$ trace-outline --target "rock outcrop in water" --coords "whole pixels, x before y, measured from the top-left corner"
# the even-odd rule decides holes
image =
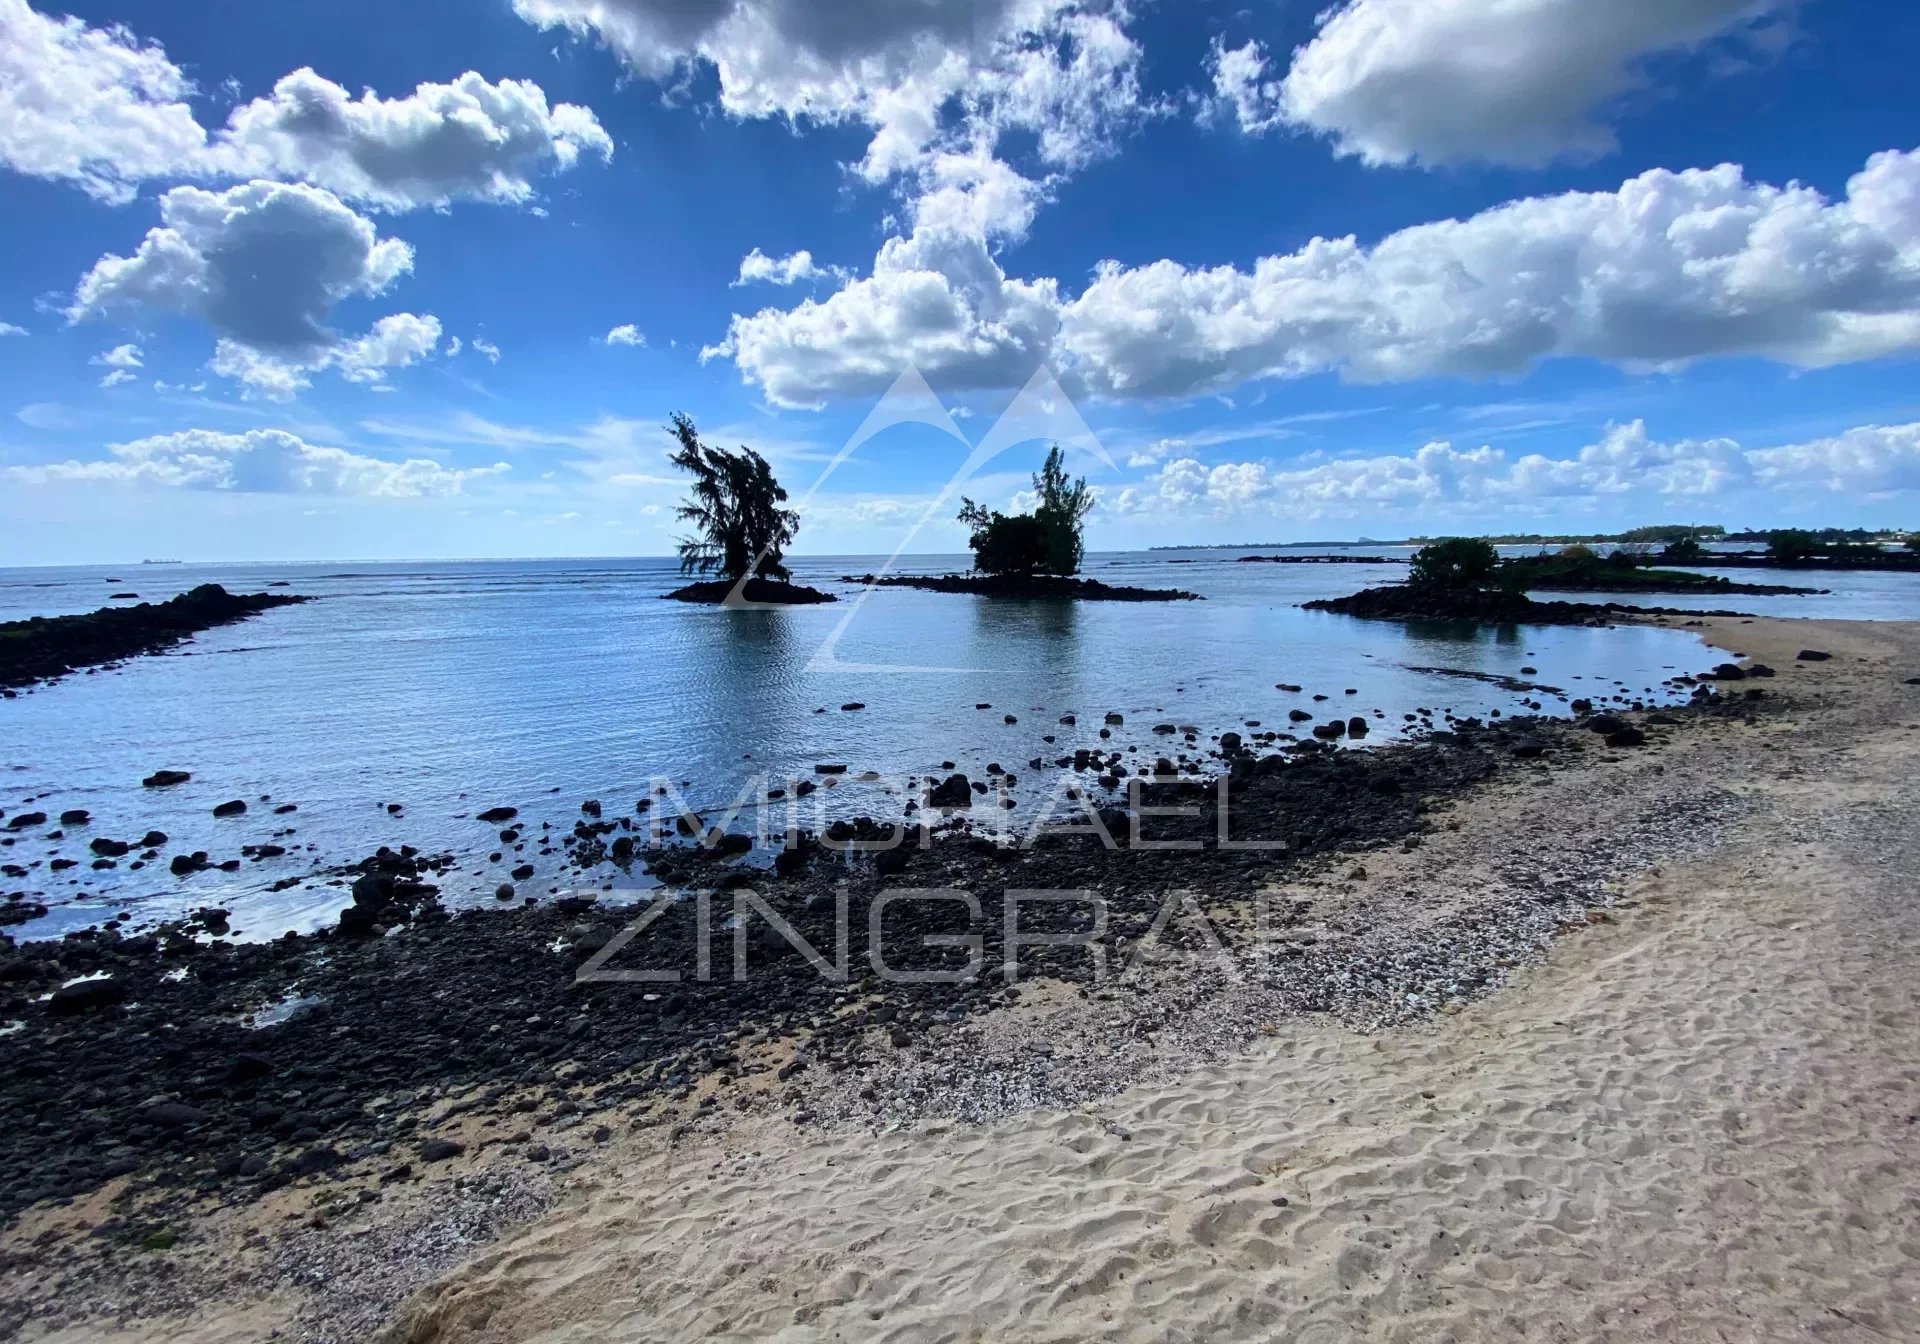
[[[1448,589],[1410,585],[1392,585],[1369,589],[1341,598],[1314,600],[1301,605],[1306,609],[1373,619],[1470,621],[1489,624],[1602,625],[1633,615],[1742,616],[1747,613],[1721,610],[1699,611],[1630,605],[1616,602],[1596,604],[1532,600],[1521,593],[1492,589]]]
[[[748,604],[765,605],[807,605],[836,602],[835,596],[807,586],[755,578],[748,580],[741,591],[741,596]],[[664,595],[668,599],[691,603],[715,605],[724,604],[732,597],[738,584],[732,580],[712,580],[692,584]]]
[[[980,575],[911,576],[907,575],[868,576],[843,576],[843,582],[868,586],[913,588],[936,592],[968,594],[1003,599],[1067,599],[1140,602],[1205,600],[1200,595],[1182,590],[1154,589],[1109,585],[1096,580],[1050,576]]]
[[[307,597],[283,594],[232,594],[219,584],[204,584],[166,602],[97,610],[89,614],[34,618],[0,624],[0,687],[13,688],[56,679],[82,668],[102,665],[169,649],[205,629],[244,620],[271,608],[310,601]]]

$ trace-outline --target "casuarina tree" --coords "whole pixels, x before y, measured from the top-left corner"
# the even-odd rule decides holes
[[[971,528],[970,543],[977,570],[985,574],[1023,576],[1039,574],[1068,577],[1077,573],[1083,558],[1084,519],[1094,504],[1093,494],[1083,478],[1068,480],[1062,450],[1055,444],[1032,482],[1038,501],[1033,512],[1010,515],[990,510],[965,498],[958,519]]]
[[[800,521],[796,512],[784,506],[789,497],[762,456],[746,447],[733,452],[703,444],[690,417],[674,412],[669,427],[681,446],[669,460],[694,477],[691,497],[675,511],[679,520],[695,525],[696,535],[680,539],[678,548],[682,573],[716,573],[729,581],[746,577],[785,580],[790,574],[782,562],[785,547],[793,541]]]

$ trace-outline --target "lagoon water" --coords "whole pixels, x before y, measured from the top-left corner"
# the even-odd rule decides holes
[[[1403,627],[1299,610],[1298,603],[1402,578],[1404,566],[1241,564],[1235,551],[1092,555],[1085,572],[1106,582],[1191,589],[1209,600],[1184,603],[1009,603],[909,590],[862,591],[838,579],[880,567],[875,557],[795,559],[795,578],[841,595],[833,606],[738,612],[661,601],[680,580],[672,562],[658,559],[0,570],[0,619],[91,610],[119,591],[159,601],[204,581],[253,592],[275,583],[323,599],[203,634],[183,648],[0,702],[0,806],[9,812],[87,807],[95,820],[60,850],[83,858],[87,836],[168,832],[171,852],[204,848],[217,861],[271,839],[291,849],[285,857],[177,880],[160,865],[8,880],[41,893],[54,912],[17,933],[47,937],[128,910],[141,923],[207,904],[229,908],[243,937],[330,922],[345,893],[319,884],[273,893],[271,883],[404,843],[462,856],[443,888],[452,903],[486,899],[509,865],[488,864],[495,829],[470,818],[492,804],[519,806],[532,832],[569,829],[589,797],[618,817],[665,779],[695,808],[715,808],[838,763],[850,774],[809,799],[803,817],[898,814],[906,782],[955,764],[978,779],[991,761],[1020,776],[1009,820],[1043,809],[1065,772],[1026,765],[1093,744],[1108,711],[1126,716],[1112,743],[1159,755],[1154,723],[1196,724],[1205,737],[1252,722],[1284,731],[1290,708],[1378,717],[1370,744],[1392,740],[1406,713],[1422,706],[1466,716],[1523,710],[1522,696],[1486,682],[1417,670],[1437,668],[1539,681],[1567,694],[1541,697],[1551,713],[1573,696],[1662,698],[1661,681],[1721,660],[1686,632],[1645,629]],[[1920,584],[1910,575],[1822,575],[1831,598],[1737,598],[1730,604],[1764,614],[1920,617]],[[30,863],[54,852],[37,830],[5,851],[9,862]],[[140,778],[164,766],[193,772],[186,786],[146,791]],[[943,573],[966,566],[961,557],[912,557],[900,570]],[[570,880],[554,860],[538,861],[530,893]],[[253,803],[246,817],[214,821],[211,807],[233,797]]]

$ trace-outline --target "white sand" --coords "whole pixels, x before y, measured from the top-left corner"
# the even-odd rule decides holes
[[[1714,638],[1783,670],[1777,685],[1811,698],[1791,717],[1686,740],[1684,749],[1556,775],[1564,811],[1635,807],[1635,772],[1678,771],[1752,795],[1753,812],[1705,861],[1638,880],[1631,910],[1561,943],[1550,965],[1431,1029],[1365,1038],[1312,1022],[1282,1026],[1264,1051],[1073,1114],[1043,1114],[985,1129],[941,1124],[879,1137],[779,1131],[754,1151],[616,1147],[580,1182],[579,1199],[416,1300],[390,1337],[414,1341],[1287,1339],[1291,1341],[1920,1339],[1920,882],[1919,688],[1920,627],[1722,622]],[[1464,805],[1458,842],[1388,859],[1406,881],[1468,880],[1489,845],[1513,845],[1514,796],[1499,793]],[[1792,653],[1809,642],[1836,653],[1834,663],[1795,670]]]

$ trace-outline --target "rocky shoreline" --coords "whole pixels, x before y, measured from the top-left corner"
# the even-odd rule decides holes
[[[1522,593],[1496,589],[1454,591],[1408,585],[1391,585],[1369,589],[1341,598],[1315,600],[1302,604],[1304,609],[1372,619],[1407,621],[1466,621],[1490,624],[1568,625],[1595,626],[1614,624],[1625,618],[1656,616],[1707,617],[1740,617],[1748,614],[1724,610],[1700,611],[1632,605],[1617,602],[1585,603],[1534,600]]]
[[[1203,596],[1187,591],[1110,585],[1094,579],[1041,576],[947,575],[943,576],[871,575],[843,577],[842,582],[867,587],[894,587],[1013,600],[1056,600],[1061,599],[1132,602],[1203,601]]]
[[[219,584],[204,584],[165,602],[106,608],[82,615],[43,617],[0,623],[0,691],[11,697],[21,688],[58,679],[83,669],[108,667],[141,655],[163,652],[205,630],[246,619],[273,608],[307,602],[309,597],[287,594],[232,594]]]
[[[854,1076],[928,1032],[1016,1002],[1023,991],[998,972],[1010,959],[1026,979],[1086,985],[1091,965],[1081,947],[1005,946],[992,919],[975,927],[958,905],[913,905],[888,916],[880,952],[892,968],[951,970],[951,956],[921,947],[927,935],[978,935],[985,972],[953,984],[906,984],[872,975],[864,934],[877,896],[893,886],[971,891],[993,912],[1007,889],[1101,892],[1118,955],[1146,935],[1171,887],[1204,891],[1209,905],[1242,903],[1341,854],[1419,844],[1438,805],[1506,771],[1636,746],[1693,718],[1762,712],[1765,691],[1697,686],[1693,709],[1623,715],[1584,704],[1586,727],[1525,719],[1451,721],[1426,739],[1364,752],[1339,751],[1321,739],[1366,732],[1361,718],[1276,751],[1278,733],[1180,734],[1168,759],[1132,763],[1169,781],[1135,780],[1127,798],[1090,809],[1109,834],[1043,834],[1027,849],[996,840],[946,813],[929,844],[854,853],[888,829],[878,822],[842,823],[783,847],[770,870],[747,859],[748,842],[635,851],[636,814],[613,819],[594,803],[564,845],[585,876],[607,864],[644,867],[681,890],[708,890],[724,915],[736,890],[750,889],[815,948],[832,948],[842,892],[855,933],[847,981],[824,977],[749,909],[746,931],[701,929],[698,901],[663,903],[634,964],[692,969],[704,935],[718,967],[738,954],[750,975],[668,983],[578,983],[575,972],[645,908],[618,904],[586,882],[564,895],[451,914],[439,897],[447,860],[407,850],[381,852],[337,874],[352,899],[337,929],[255,945],[224,942],[224,911],[136,934],[109,926],[9,948],[0,960],[0,1016],[20,1024],[0,1040],[5,1112],[21,1120],[0,1156],[0,1215],[11,1218],[38,1201],[73,1199],[113,1179],[133,1182],[102,1235],[134,1246],[203,1201],[250,1201],[290,1186],[322,1190],[351,1172],[399,1183],[461,1153],[469,1120],[511,1145],[516,1124],[623,1109],[710,1106],[783,1084],[807,1071]],[[1330,1011],[1356,968],[1303,947],[1295,996],[1302,1011]],[[1062,936],[1080,929],[1085,909],[1069,905],[1034,910],[1025,927]],[[1202,765],[1228,780],[1234,841],[1284,843],[1284,850],[1222,847],[1217,786]],[[1442,962],[1396,968],[1411,988],[1436,978],[1471,984],[1474,970]],[[929,806],[986,803],[961,775],[931,789]],[[1089,789],[1128,763],[1083,752]],[[1173,851],[1134,846],[1129,829],[1138,816],[1144,838],[1198,845]],[[1310,922],[1313,912],[1282,901],[1275,916],[1283,926]]]

